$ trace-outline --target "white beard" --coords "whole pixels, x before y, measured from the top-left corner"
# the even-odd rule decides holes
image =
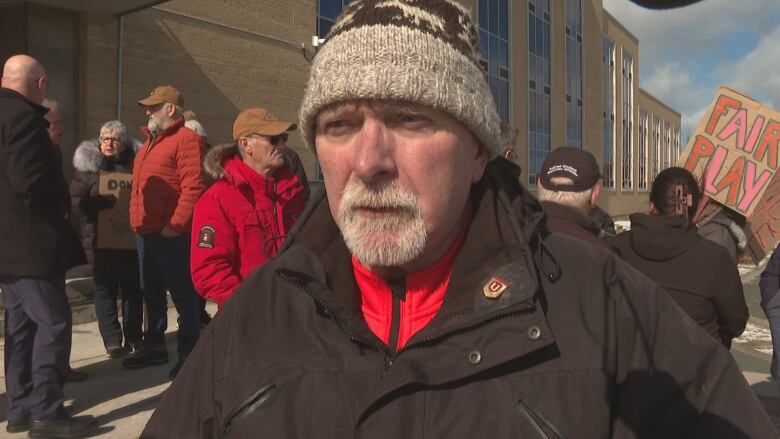
[[[157,133],[158,135],[161,130],[161,129],[160,125],[157,120],[151,117],[148,120],[147,124],[147,128],[150,132],[151,133],[156,135]]]
[[[351,252],[364,266],[393,267],[402,265],[415,259],[421,254],[427,240],[427,233],[420,206],[415,196],[397,183],[385,184],[370,187],[357,178],[351,177],[343,192],[338,214],[338,222],[346,244]],[[357,213],[360,207],[383,208],[393,208],[397,212],[380,215],[381,217],[363,217]]]

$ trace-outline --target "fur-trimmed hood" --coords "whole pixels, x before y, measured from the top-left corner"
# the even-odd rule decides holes
[[[75,170],[86,172],[99,172],[103,157],[100,151],[99,139],[89,139],[80,143],[75,152],[73,158],[73,165]],[[144,144],[136,139],[130,138],[125,141],[125,151],[129,150],[132,151],[132,157]]]
[[[210,149],[206,154],[203,163],[204,171],[215,180],[225,177],[226,173],[223,164],[226,159],[236,156],[238,154],[238,150],[236,144],[224,144],[222,145],[218,145]]]

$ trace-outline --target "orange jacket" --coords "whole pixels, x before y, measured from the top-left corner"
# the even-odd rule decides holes
[[[155,137],[144,126],[140,129],[148,136],[143,146],[137,153],[134,164],[130,205],[130,226],[140,235],[158,234],[166,225],[178,232],[188,232],[191,226],[192,215],[195,203],[204,189],[204,185],[201,174],[201,160],[205,145],[200,137],[193,131],[183,126],[183,118]]]

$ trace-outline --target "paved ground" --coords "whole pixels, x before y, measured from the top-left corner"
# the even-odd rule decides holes
[[[68,383],[65,388],[66,406],[73,415],[94,415],[101,427],[98,432],[90,437],[125,439],[137,438],[148,420],[163,391],[169,386],[168,373],[175,363],[175,324],[177,315],[174,309],[169,309],[168,345],[170,362],[164,366],[153,366],[138,370],[128,370],[121,367],[121,359],[109,359],[103,348],[96,321],[74,326],[71,362],[72,368],[89,373],[89,380],[77,383]],[[6,407],[4,372],[0,389],[0,437],[17,438],[27,437],[25,433],[17,434],[9,434],[5,432],[6,421],[5,417]],[[210,303],[207,308],[212,315],[216,312],[216,305]]]
[[[92,437],[126,439],[138,437],[163,392],[170,385],[166,375],[174,363],[175,342],[174,338],[176,312],[169,308],[169,324],[168,343],[171,361],[167,366],[155,366],[139,370],[126,370],[121,367],[121,360],[107,358],[101,342],[96,322],[74,325],[72,366],[89,374],[90,378],[84,382],[67,384],[65,390],[68,399],[65,404],[73,414],[90,414],[96,417],[102,428]],[[759,268],[744,266],[741,270],[745,292],[751,315],[751,319],[746,331],[733,345],[732,352],[747,380],[780,430],[780,383],[770,380],[768,373],[772,347],[767,323],[759,306],[758,283]],[[5,390],[4,378],[0,384],[0,437],[26,437],[25,434],[12,435],[5,433]],[[78,311],[82,320],[89,320],[89,306]],[[213,315],[216,311],[216,305],[209,304],[209,312]]]

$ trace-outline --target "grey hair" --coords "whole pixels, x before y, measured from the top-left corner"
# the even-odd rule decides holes
[[[587,213],[591,211],[590,200],[594,187],[579,192],[569,191],[557,191],[544,188],[541,184],[537,184],[537,196],[540,201],[546,201],[567,206],[572,207]],[[566,177],[554,177],[549,180],[556,185],[574,184],[572,180]]]
[[[127,139],[126,138],[126,127],[121,121],[117,120],[112,120],[104,123],[100,129],[99,134],[101,138],[105,133],[113,132],[123,140]]]

